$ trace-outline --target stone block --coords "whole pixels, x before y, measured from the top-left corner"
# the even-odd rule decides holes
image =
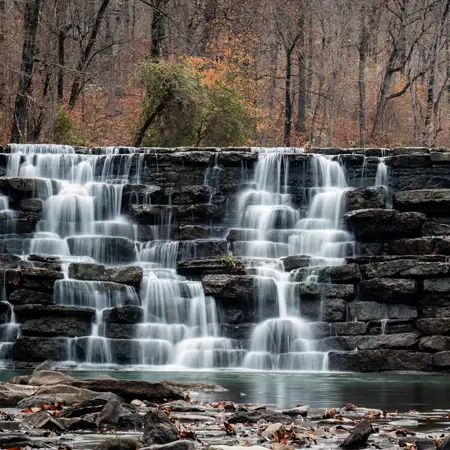
[[[367,324],[364,322],[359,322],[354,321],[350,322],[332,323],[332,334],[335,334],[339,336],[346,336],[365,335],[367,328]]]
[[[423,351],[434,352],[438,352],[450,350],[450,336],[426,336],[421,338],[419,342],[419,349]]]
[[[391,261],[377,262],[361,265],[360,269],[364,276],[370,278],[421,278],[441,276],[447,276],[450,272],[450,264],[443,262],[423,262],[416,259],[396,259]]]
[[[329,299],[323,301],[321,308],[322,309],[321,314],[321,320],[327,322],[341,322],[346,320],[346,310],[347,304],[345,300],[339,299]]]
[[[430,336],[437,335],[450,335],[450,318],[427,318],[425,319],[419,319],[416,323],[417,327],[422,334]]]
[[[375,302],[355,301],[348,304],[349,316],[346,320],[355,321],[365,321],[385,319],[388,318],[388,311],[386,306],[387,305]]]
[[[433,367],[440,368],[438,369],[445,368],[449,368],[450,366],[450,351],[442,351],[432,355],[432,361]]]
[[[419,291],[416,280],[406,279],[380,278],[373,278],[375,279],[363,280],[360,284],[360,290],[362,299],[382,302],[397,303],[410,303],[415,301]]]
[[[394,208],[400,211],[415,211],[424,213],[433,216],[450,216],[450,189],[422,189],[420,190],[414,190],[398,192],[394,196]]]

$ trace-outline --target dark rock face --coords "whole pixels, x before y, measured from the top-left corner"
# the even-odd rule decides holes
[[[142,321],[144,314],[143,308],[137,306],[131,305],[125,305],[123,306],[117,307],[104,311],[104,321],[107,323],[132,324],[138,323]]]
[[[18,256],[10,254],[0,254],[0,269],[3,269],[1,270],[16,268],[21,260],[22,259]]]
[[[69,277],[80,280],[105,281],[135,285],[141,282],[143,275],[143,269],[139,266],[130,266],[106,268],[105,265],[85,263],[71,263],[69,266]]]
[[[430,336],[437,335],[450,335],[450,318],[430,318],[426,319],[419,319],[417,322],[417,326],[419,330],[422,334]]]
[[[396,371],[422,371],[426,372],[432,370],[432,355],[424,353],[414,352],[406,350],[396,350],[379,349],[375,350],[363,350],[356,352],[329,352],[329,368],[332,370],[354,371],[363,372]]]
[[[205,295],[209,295],[226,298],[250,300],[253,294],[254,278],[250,276],[232,275],[204,275],[202,279],[203,288],[205,292]]]
[[[449,216],[448,212],[450,207],[450,191],[447,189],[424,189],[422,190],[415,190],[399,192],[394,196],[394,207],[400,211],[414,211],[426,213],[427,215],[440,216]]]
[[[68,351],[67,339],[61,338],[35,337],[19,337],[16,341],[13,347],[13,359],[20,361],[35,362],[41,362],[50,359],[57,361],[62,361],[67,359],[67,349]]]
[[[165,412],[156,410],[154,410],[147,413],[144,418],[144,432],[143,439],[144,445],[149,446],[155,444],[166,444],[175,441],[179,439],[177,428]]]
[[[23,199],[22,198],[20,208],[21,206],[22,211],[39,213],[41,212],[43,207],[43,203],[42,200],[38,199]]]
[[[66,318],[62,317],[44,317],[37,319],[29,319],[22,323],[20,328],[23,336],[63,337],[74,337],[90,335],[92,326],[91,322],[75,317],[70,317]]]
[[[416,237],[421,235],[422,226],[425,220],[424,214],[410,212],[402,213],[394,210],[380,209],[364,209],[350,212],[344,215],[344,220],[349,228],[355,233],[357,240],[364,241],[376,241],[382,239],[388,240],[403,237]]]
[[[93,321],[96,311],[90,308],[78,307],[72,307],[56,305],[20,305],[13,308],[20,322],[37,318],[50,317],[58,317],[69,318],[73,317],[80,318],[89,322]]]
[[[381,187],[375,188],[357,188],[349,189],[346,193],[346,211],[352,211],[364,209],[383,208],[385,204],[386,198],[386,193],[385,189]]]
[[[364,299],[382,302],[409,302],[407,303],[414,302],[418,293],[418,287],[416,281],[412,280],[404,279],[380,278],[376,278],[368,280],[363,280],[360,284],[360,288]]]
[[[430,262],[423,262],[412,259],[401,259],[389,261],[372,263],[363,265],[360,268],[363,275],[369,278],[421,278],[447,275],[450,271],[450,266],[448,263]]]
[[[9,297],[9,302],[14,305],[24,305],[35,304],[48,305],[53,303],[53,297],[51,293],[47,292],[43,292],[27,289],[20,289],[11,293]]]
[[[64,277],[62,273],[54,270],[38,268],[27,268],[22,270],[23,287],[28,288],[39,290],[53,290],[54,282],[57,280],[63,279]]]
[[[3,324],[9,322],[9,320],[11,313],[11,309],[10,305],[6,302],[0,302],[0,324]]]

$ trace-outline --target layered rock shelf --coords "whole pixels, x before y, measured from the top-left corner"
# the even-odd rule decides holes
[[[39,150],[39,146],[13,146],[0,149],[0,265],[3,296],[0,303],[0,359],[3,364],[36,363],[49,359],[77,364],[153,365],[172,364],[196,368],[222,367],[293,370],[394,371],[450,371],[450,152],[443,149],[409,148],[381,149],[314,149],[308,153],[297,151],[274,152],[270,167],[263,167],[263,149],[236,148],[186,149],[73,148],[68,154],[54,147]],[[340,188],[344,196],[335,198],[335,210],[340,212],[331,226],[322,206],[315,204],[321,194],[333,195]],[[317,232],[321,231],[321,252],[315,250]],[[268,174],[261,185],[261,172]]]

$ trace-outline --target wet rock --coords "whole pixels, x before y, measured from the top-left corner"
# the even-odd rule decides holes
[[[142,447],[141,443],[137,440],[133,438],[125,438],[115,437],[104,441],[96,446],[94,450],[134,450],[138,449]]]
[[[34,290],[26,289],[19,289],[11,293],[9,297],[9,302],[14,305],[20,305],[39,304],[46,305],[53,304],[53,295],[48,292],[42,292]]]
[[[231,228],[228,232],[226,238],[228,242],[242,241],[257,240],[258,238],[258,230],[254,229]],[[288,258],[290,257],[285,257]]]
[[[253,289],[254,277],[250,276],[216,274],[214,275],[204,275],[202,278],[202,283],[205,295],[209,295],[227,298],[251,299],[253,295]]]
[[[186,240],[205,239],[210,237],[211,233],[209,229],[205,227],[198,225],[185,225],[187,226],[182,226],[177,229],[175,233],[175,239],[180,240]]]
[[[94,398],[98,396],[98,393],[85,389],[75,387],[68,384],[59,384],[55,385],[51,385],[41,386],[36,390],[36,395],[41,396],[55,396],[62,399],[63,404],[70,405]]]
[[[359,282],[360,278],[359,268],[357,264],[351,264],[353,263],[340,266],[332,266],[321,269],[318,270],[318,281],[325,283],[352,283]]]
[[[310,262],[310,257],[308,256],[289,256],[281,258],[280,259],[283,264],[285,272],[289,272],[296,269],[308,267]]]
[[[363,280],[360,284],[360,288],[362,296],[365,300],[369,300],[383,302],[407,303],[414,302],[419,291],[415,280],[405,279],[379,278],[373,278],[375,279]]]
[[[18,256],[11,254],[4,253],[0,254],[0,268],[1,270],[10,269],[16,268],[21,260],[22,259]]]
[[[128,238],[122,237],[98,236],[93,237],[81,236],[67,238],[67,242],[72,256],[89,256],[103,264],[109,264],[114,265],[134,262],[136,257],[134,242]]]
[[[194,442],[189,440],[180,440],[166,444],[160,445],[153,445],[149,447],[142,448],[141,450],[194,450],[195,446],[194,447]],[[211,448],[212,446],[208,447]]]
[[[17,339],[13,346],[12,352],[13,358],[17,361],[40,362],[50,358],[56,361],[63,361],[67,359],[67,339],[63,338],[54,338],[25,336],[17,338]]]
[[[310,408],[307,413],[307,418],[310,420],[318,420],[323,419],[327,417],[327,409],[325,408]]]
[[[386,305],[380,303],[372,302],[356,301],[349,304],[348,307],[349,316],[348,320],[353,321],[366,321],[383,319],[387,319],[387,310]]]
[[[28,384],[36,386],[43,386],[61,384],[65,384],[73,380],[73,378],[63,373],[58,371],[45,370],[41,370],[33,373],[30,378]]]
[[[161,187],[152,185],[136,184],[127,184],[123,187],[122,194],[122,210],[132,204],[143,204],[147,203],[156,204],[160,203],[162,199],[162,191]]]
[[[7,382],[11,384],[26,385],[28,385],[28,380],[29,382],[30,376],[28,375],[18,375],[20,376],[15,376],[9,379]]]
[[[416,323],[417,327],[422,334],[430,336],[437,335],[450,335],[450,318],[428,318],[426,319],[419,319]]]
[[[193,241],[179,241],[179,243],[177,259],[181,261],[183,260],[197,258],[208,258],[228,255],[228,245],[226,240],[222,239],[204,239],[202,240],[198,239]]]
[[[391,304],[393,305],[387,304],[388,315],[389,319],[416,319],[418,316],[418,312],[416,307],[408,305],[400,304]]]
[[[442,368],[446,368],[450,367],[450,351],[442,351],[437,353],[433,354],[432,359],[432,363],[434,367]]]
[[[91,308],[71,306],[51,305],[19,305],[14,307],[14,311],[20,322],[37,318],[48,317],[59,317],[66,318],[75,317],[90,322],[94,319],[95,311]],[[50,359],[49,357],[44,359]]]
[[[41,411],[35,413],[26,415],[21,424],[21,427],[28,429],[42,429],[60,432],[67,431],[63,424],[47,411]]]
[[[82,263],[71,263],[69,266],[69,277],[80,280],[112,282],[134,285],[138,284],[142,281],[143,273],[142,267],[136,266],[126,266],[106,267],[100,264]]]
[[[25,447],[33,448],[36,444],[36,442],[29,438],[23,435],[23,434],[16,436],[4,436],[0,435],[0,448],[4,449],[8,449],[27,448]]]
[[[449,274],[450,270],[450,264],[437,262],[423,262],[412,259],[401,259],[383,262],[377,262],[361,265],[360,269],[364,276],[371,278],[410,278],[421,277],[419,278],[442,276]]]
[[[425,292],[439,293],[450,293],[450,279],[444,278],[432,278],[434,279],[430,279],[424,280],[423,287],[423,288]]]
[[[332,351],[328,353],[329,363],[329,370],[335,370],[365,372],[396,371],[418,371],[429,372],[432,368],[432,355],[405,350],[383,349],[377,349],[375,350],[362,350],[355,352],[344,352]]]
[[[27,212],[33,212],[38,213],[42,212],[43,204],[42,200],[38,199],[22,199],[20,205],[21,210]]]
[[[355,290],[353,285],[341,284],[301,283],[299,285],[299,290],[300,296],[310,297],[329,298],[352,299],[355,295]]]
[[[184,399],[184,395],[182,391],[176,388],[163,383],[142,381],[138,380],[96,379],[87,379],[85,380],[76,380],[71,382],[72,387],[73,386],[98,392],[111,392],[122,397],[125,401],[129,402],[135,399],[144,400],[156,403],[165,403],[170,400]]]
[[[401,239],[395,240],[389,243],[389,247],[388,252],[394,255],[424,255],[437,253],[437,249],[439,238],[429,237],[422,237],[424,238],[405,239]]]
[[[106,425],[118,426],[120,419],[121,415],[128,415],[131,413],[127,410],[123,409],[121,403],[117,400],[109,400],[104,406],[98,415],[95,421],[98,427]]]
[[[382,335],[376,336],[358,336],[356,339],[356,344],[359,350],[368,350],[384,348],[403,349],[413,348],[417,346],[419,340],[417,335],[414,333],[405,333],[403,334]]]
[[[184,205],[204,203],[208,203],[213,190],[209,186],[199,185],[192,185],[190,186],[184,186],[180,188],[171,189],[168,195],[168,199],[172,205]]]
[[[0,302],[0,325],[3,324],[7,323],[10,321],[11,311],[11,306],[6,302]]]
[[[308,412],[311,408],[309,405],[302,405],[304,406],[300,406],[286,410],[283,410],[282,413],[291,417],[296,417],[300,416],[302,417],[306,417]]]
[[[0,382],[0,404],[4,406],[14,406],[21,400],[29,397],[35,394],[37,388],[33,386],[28,386],[12,384],[3,382]]]
[[[42,395],[36,396],[36,395],[31,397],[25,398],[21,400],[17,403],[17,408],[24,409],[36,407],[40,407],[42,405],[51,405],[56,404],[60,402],[62,404],[67,405],[63,398],[56,395]]]
[[[129,340],[135,338],[138,334],[139,328],[137,324],[116,323],[106,322],[105,327],[105,337],[116,340],[124,339]],[[108,311],[104,311],[105,316]]]
[[[425,214],[409,212],[405,213],[387,209],[363,209],[350,212],[344,215],[344,220],[349,228],[354,232],[357,240],[362,241],[366,241],[389,240],[404,237],[417,237],[421,235],[422,226],[425,220]]]
[[[337,350],[348,351],[355,350],[356,346],[356,336],[332,336],[317,341],[317,351],[327,352],[331,350]]]
[[[125,212],[127,214],[132,217],[134,221],[139,224],[144,225],[168,224],[176,213],[177,212],[177,208],[173,206],[163,205],[129,205]]]
[[[62,337],[76,337],[90,335],[92,326],[91,321],[75,317],[70,318],[58,317],[43,317],[38,319],[29,319],[23,322],[20,326],[22,336]]]
[[[181,261],[177,263],[177,272],[181,275],[190,277],[199,278],[205,273],[211,274],[214,273],[226,274],[231,272],[231,269],[227,263],[227,259],[217,258],[208,258],[206,259],[194,259]],[[242,264],[242,260],[239,257],[234,259],[235,264],[239,265]]]
[[[52,290],[56,280],[60,280],[64,278],[63,273],[58,271],[48,269],[40,268],[26,268],[22,270],[23,286],[25,288],[29,288],[39,290],[41,289],[46,290]]]
[[[237,411],[228,417],[228,422],[232,424],[241,423],[255,423],[260,420],[264,420],[268,422],[277,422],[284,423],[291,422],[292,418],[276,411],[264,408],[264,409],[251,410],[245,411]]]
[[[374,188],[353,188],[346,191],[346,210],[349,211],[359,210],[363,209],[384,208],[386,199],[386,190],[382,187],[376,187]]]
[[[450,450],[450,436],[449,436],[442,440],[443,441],[439,444],[438,449],[439,450]]]
[[[43,370],[52,370],[53,368],[53,363],[51,360],[47,360],[37,365],[33,373],[36,372]]]
[[[181,389],[185,395],[188,395],[190,391],[215,392],[225,392],[228,390],[223,387],[219,385],[211,383],[197,382],[176,382],[168,380],[164,380],[160,382],[168,386],[171,386],[177,389]]]
[[[169,418],[167,414],[161,411],[155,409],[148,412],[144,418],[144,428],[143,441],[144,445],[149,446],[156,444],[165,444],[179,440],[178,429]]]
[[[427,215],[442,216],[442,215],[447,216],[450,206],[450,191],[447,189],[422,189],[420,190],[411,190],[399,192],[394,195],[394,208],[400,211],[414,211],[426,213]]]
[[[116,307],[104,311],[104,321],[107,323],[134,324],[142,322],[144,314],[143,308],[133,305],[124,305],[122,306]]]
[[[406,438],[401,438],[399,441],[399,445],[402,447],[407,447],[406,443],[407,444],[414,444],[416,448],[416,450],[435,450],[437,449],[435,440],[433,439],[413,436],[409,436]]]
[[[424,351],[435,352],[450,350],[450,337],[444,336],[427,336],[420,339],[419,344],[419,349]]]
[[[352,430],[350,434],[340,446],[340,447],[345,449],[352,448],[358,448],[366,445],[367,441],[371,434],[375,432],[370,423],[370,422],[363,420]]]
[[[411,153],[403,152],[406,154],[399,154],[396,156],[388,157],[386,160],[386,164],[395,168],[425,168],[430,166],[431,162],[430,155],[421,153],[415,151]]]
[[[339,336],[343,335],[344,336],[348,335],[352,336],[357,335],[361,335],[365,334],[367,329],[367,325],[365,322],[361,322],[351,321],[352,322],[334,323],[332,325],[332,333]]]
[[[326,322],[338,322],[345,321],[346,317],[346,313],[347,301],[340,299],[329,299],[324,301],[323,300],[322,309],[322,320]]]
[[[422,232],[423,236],[441,236],[450,235],[450,224],[431,221],[426,221],[423,226]]]

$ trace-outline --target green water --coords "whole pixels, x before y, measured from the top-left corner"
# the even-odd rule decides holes
[[[349,403],[370,408],[377,408],[390,411],[407,411],[413,409],[420,411],[429,411],[433,409],[450,409],[450,377],[433,375],[367,374],[345,373],[282,373],[236,372],[219,371],[215,372],[141,371],[93,371],[80,370],[66,372],[76,378],[90,378],[106,374],[122,379],[155,381],[166,380],[189,382],[215,383],[227,388],[228,392],[192,394],[192,397],[201,400],[230,400],[240,402],[254,402],[277,405],[284,408],[293,407],[298,404],[320,407],[339,407]],[[23,371],[2,370],[0,374],[0,381],[5,381],[12,376],[27,373]]]

